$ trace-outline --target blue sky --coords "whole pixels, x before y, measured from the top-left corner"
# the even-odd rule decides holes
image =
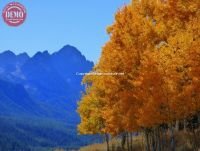
[[[0,19],[0,52],[7,50],[11,50],[18,54],[22,52],[26,52],[31,56],[38,51],[42,51],[47,50],[51,53],[58,50],[67,44],[73,45],[79,49],[86,57],[88,59],[96,62],[99,58],[102,47],[109,38],[106,32],[106,27],[112,23],[114,19],[114,15],[117,10],[121,7],[130,2],[130,0],[63,0],[17,0],[21,3],[26,7],[28,15],[26,22],[22,25],[18,27],[10,27],[6,25],[3,21],[2,16]],[[0,8],[1,14],[4,7],[11,0],[0,0]]]

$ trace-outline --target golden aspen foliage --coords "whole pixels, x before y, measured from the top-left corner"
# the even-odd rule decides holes
[[[89,85],[86,92],[83,96],[80,102],[78,111],[81,117],[81,122],[79,126],[79,131],[84,134],[99,133],[108,133],[115,135],[125,132],[133,132],[141,130],[143,128],[155,127],[164,124],[172,123],[177,120],[181,120],[200,112],[200,0],[133,0],[132,3],[120,9],[116,14],[114,23],[106,29],[110,37],[110,39],[102,49],[102,53],[99,61],[92,72],[109,73],[124,73],[124,75],[118,75],[86,76],[84,81]]]

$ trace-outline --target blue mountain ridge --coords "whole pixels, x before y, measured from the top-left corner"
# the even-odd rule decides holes
[[[47,51],[42,52],[38,52],[33,56],[31,57],[24,53],[17,55],[10,51],[6,51],[0,54],[0,124],[1,122],[0,131],[0,150],[9,151],[15,149],[31,150],[32,149],[37,148],[37,150],[58,147],[70,147],[75,148],[99,139],[98,137],[93,138],[80,136],[77,135],[76,126],[79,122],[79,115],[76,113],[77,103],[81,96],[81,92],[85,90],[81,83],[83,76],[77,76],[75,72],[87,72],[91,71],[94,65],[93,62],[89,61],[82,55],[78,49],[69,45],[63,46],[63,48],[56,52],[51,54]],[[5,140],[8,145],[5,147]],[[10,132],[9,129],[13,129]]]

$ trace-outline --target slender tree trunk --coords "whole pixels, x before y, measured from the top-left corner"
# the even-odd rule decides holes
[[[174,131],[173,124],[170,124],[170,128],[171,136],[170,141],[171,151],[175,151],[175,144]]]
[[[198,129],[200,125],[200,113],[197,113],[197,114],[198,119],[197,124]]]
[[[180,121],[176,120],[175,130],[178,131],[179,131],[179,122]]]
[[[183,120],[184,133],[186,133],[186,119]]]
[[[193,147],[194,151],[198,151],[196,137],[195,130],[193,128],[192,130],[194,142],[193,144],[195,144],[193,146],[195,147]]]
[[[156,151],[157,151],[159,144],[159,139],[158,132],[159,128],[158,126],[155,130],[155,135],[154,133],[155,139],[155,147]]]
[[[156,128],[153,128],[151,133],[152,143],[152,151],[156,151],[156,139],[155,135],[156,131]]]
[[[169,128],[168,127],[166,131],[165,129],[165,134],[164,145],[164,149],[168,147],[168,137],[167,133]]]
[[[161,151],[161,144],[162,146],[161,142],[160,129],[160,127],[158,127],[157,130],[157,141],[158,139],[157,144],[158,151]]]
[[[200,138],[200,113],[197,113],[198,118],[197,125],[197,138]],[[200,147],[199,145],[198,147]]]
[[[133,135],[131,131],[130,135],[131,147],[131,151],[133,151]]]
[[[196,134],[194,127],[195,126],[192,126],[193,140],[193,149],[194,151],[198,151],[198,144],[197,146],[198,142]]]
[[[115,144],[116,145],[114,141],[112,141],[111,142],[111,151],[115,151],[115,146],[116,148]],[[114,137],[111,137],[111,140],[113,140]]]
[[[107,134],[105,134],[105,136],[107,147],[107,151],[110,151],[109,142],[109,135]]]
[[[127,150],[130,151],[130,146],[129,139],[129,135],[128,131],[126,135],[127,137]]]
[[[126,134],[124,132],[122,135],[122,139],[121,144],[122,150],[125,150],[126,137]]]
[[[163,141],[164,140],[163,133],[163,129],[161,127],[159,132],[160,136],[159,134],[160,138],[160,149],[161,147],[160,151],[163,151],[164,150],[164,146]]]
[[[149,133],[147,129],[144,130],[145,140],[145,149],[146,151],[150,151],[150,146]]]

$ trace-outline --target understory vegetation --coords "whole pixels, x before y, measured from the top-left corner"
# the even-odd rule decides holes
[[[130,137],[131,137],[129,133],[129,138],[126,135],[126,140],[124,141],[121,137],[121,136],[114,138],[110,138],[109,146],[109,150],[112,151],[144,151],[146,150],[145,145],[146,142],[144,134],[140,134],[136,135],[132,134],[132,140]],[[175,131],[174,134],[174,139],[176,148],[174,149],[177,151],[194,151],[195,145],[197,148],[200,147],[200,141],[199,143],[200,138],[199,131],[197,133],[195,137],[193,136],[195,135],[189,132],[179,131]],[[101,143],[103,144],[95,144],[87,146],[81,148],[80,151],[106,151],[107,149],[107,147],[106,143]],[[170,144],[170,133],[169,131],[165,131],[165,135],[160,137],[160,140],[163,145],[162,146],[162,150],[165,151],[171,151],[171,149],[169,145],[167,144]],[[152,138],[149,137],[149,146],[152,147]],[[155,147],[158,151],[159,144],[158,142],[155,142]],[[129,143],[127,140],[129,139]],[[121,141],[123,140],[124,142]]]

